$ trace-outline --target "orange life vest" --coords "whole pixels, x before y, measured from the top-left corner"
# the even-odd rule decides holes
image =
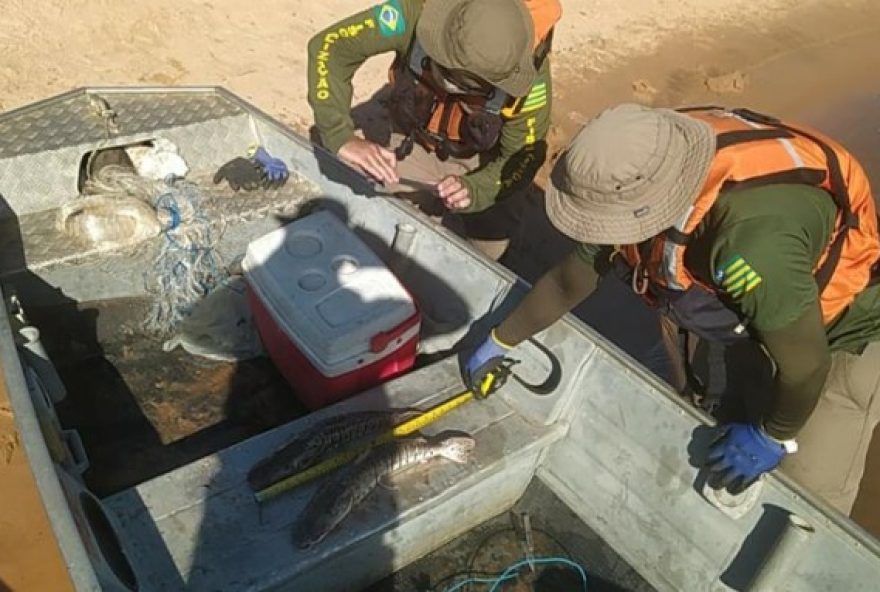
[[[416,106],[410,108],[416,111],[398,125],[409,134],[415,126],[417,138],[426,148],[437,151],[444,158],[448,152],[454,156],[465,157],[487,150],[497,143],[499,133],[495,133],[493,139],[476,142],[466,133],[467,120],[476,111],[481,116],[497,119],[487,127],[500,131],[502,114],[500,110],[517,100],[496,88],[489,96],[475,95],[448,94],[438,87],[427,69],[427,57],[415,38],[409,54],[392,65],[390,75],[392,86],[398,87],[402,85],[414,87],[397,90],[412,91],[419,95],[414,100]],[[534,29],[534,50],[537,64],[541,62],[549,51],[553,28],[561,17],[562,9],[559,0],[519,0],[525,4],[531,16]],[[400,123],[401,118],[395,117]]]
[[[877,217],[868,179],[858,162],[840,145],[814,131],[785,124],[775,119],[745,110],[701,109],[686,111],[688,115],[709,123],[715,132],[717,144],[715,157],[702,190],[682,220],[666,232],[640,245],[627,245],[620,251],[628,265],[634,270],[633,285],[639,292],[685,291],[696,285],[717,295],[715,287],[694,277],[685,265],[685,255],[689,238],[722,193],[731,189],[778,183],[802,183],[825,189],[838,207],[838,216],[829,244],[815,265],[814,274],[819,285],[822,315],[826,325],[838,317],[867,285],[880,255]]]

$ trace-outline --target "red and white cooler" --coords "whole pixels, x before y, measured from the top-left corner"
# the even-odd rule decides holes
[[[401,374],[412,367],[417,351],[420,327],[420,316],[412,297],[382,262],[344,223],[327,211],[318,211],[249,243],[243,265],[249,288],[249,301],[260,336],[273,362],[304,403],[311,409],[323,407]]]

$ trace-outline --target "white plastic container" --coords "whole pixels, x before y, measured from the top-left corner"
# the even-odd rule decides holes
[[[420,316],[412,297],[378,257],[343,223],[329,212],[321,211],[303,218],[253,241],[248,247],[242,266],[249,285],[252,311],[263,342],[275,364],[307,406],[319,408],[405,372],[413,365],[418,343]]]

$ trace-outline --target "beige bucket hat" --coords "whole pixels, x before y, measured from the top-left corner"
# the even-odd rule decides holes
[[[428,56],[445,68],[463,70],[478,76],[512,96],[521,97],[528,93],[537,75],[533,57],[534,37],[534,26],[528,10],[522,0],[426,0],[416,26],[416,37]]]
[[[682,221],[705,183],[715,152],[715,134],[707,123],[669,109],[656,109],[634,104],[622,104],[602,112],[582,128],[557,162],[551,174],[551,184],[546,193],[546,210],[553,225],[563,233],[580,242],[609,245],[638,243],[658,234]]]

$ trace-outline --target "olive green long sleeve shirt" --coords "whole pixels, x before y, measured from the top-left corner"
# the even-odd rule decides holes
[[[335,153],[341,146],[354,137],[354,124],[351,116],[352,80],[355,72],[370,56],[391,52],[405,57],[414,39],[416,24],[421,13],[424,0],[392,0],[351,16],[326,28],[311,39],[308,45],[308,100],[314,112],[315,123],[324,146]],[[546,153],[545,137],[549,129],[552,91],[549,59],[545,59],[528,95],[512,102],[504,112],[505,119],[498,147],[483,158],[480,167],[462,177],[472,199],[471,206],[463,211],[468,213],[485,210],[506,194],[529,184],[543,163]]]
[[[749,324],[776,364],[774,393],[762,425],[771,436],[782,439],[793,437],[808,419],[820,397],[834,351],[859,352],[867,343],[880,339],[880,285],[871,286],[858,295],[850,307],[829,325],[823,323],[813,268],[828,243],[835,221],[836,208],[830,196],[820,189],[799,185],[778,185],[751,189],[721,196],[696,231],[686,253],[686,267],[706,284],[714,283]],[[522,302],[495,331],[499,339],[509,344],[516,344],[556,321],[594,291],[602,270],[598,267],[607,262],[609,248],[583,244],[570,256],[541,278]]]

